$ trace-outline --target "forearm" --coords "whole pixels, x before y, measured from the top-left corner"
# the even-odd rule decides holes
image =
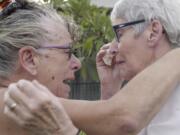
[[[116,125],[112,127],[111,126],[113,125],[109,125],[110,117],[109,117],[111,112],[108,106],[109,103],[106,101],[100,100],[102,101],[89,101],[75,100],[71,100],[61,99],[61,102],[64,106],[67,112],[70,116],[72,120],[76,126],[84,131],[89,135],[105,135],[114,132],[109,130],[114,130],[115,132]],[[106,130],[108,127],[108,133],[107,130]]]
[[[180,51],[179,49],[177,50],[173,50],[175,51],[169,53],[161,59],[149,67],[139,74],[133,79],[117,94],[112,98],[110,100],[111,104],[115,105],[111,107],[116,110],[113,111],[117,113],[113,114],[116,116],[122,116],[127,119],[123,119],[132,126],[132,131],[136,133],[140,131],[143,127],[147,125],[157,112],[158,112],[172,92],[179,83],[179,72],[180,74],[179,66],[180,64],[178,60],[180,57]]]
[[[119,92],[113,97],[109,100],[105,101],[93,102],[79,102],[63,101],[66,110],[75,124],[80,128],[84,130],[90,135],[113,135],[111,134],[134,135],[147,124],[159,110],[178,83],[179,81],[178,60],[180,56],[177,52],[173,54],[171,53],[164,57],[156,63],[146,69],[138,75],[131,81]]]
[[[111,99],[110,99],[113,105],[114,104],[112,110],[115,109],[114,112],[116,112],[115,116],[120,116],[127,118],[127,123],[132,124],[132,128],[135,132],[136,133],[138,132],[149,123],[154,116],[158,113],[160,109],[164,104],[167,99],[171,93],[175,88],[179,82],[178,81],[176,74],[173,70],[173,68],[168,69],[170,70],[166,70],[167,66],[165,70],[164,68],[164,72],[166,72],[166,76],[164,73],[160,72],[150,72],[146,74],[140,75],[133,79],[128,85],[123,88],[121,92],[116,95]],[[143,75],[147,75],[147,79],[145,76]]]
[[[110,135],[114,134],[123,135],[129,135],[129,132],[132,132],[130,131],[126,131],[126,128],[128,128],[131,130],[131,127],[129,128],[129,121],[127,121],[126,117],[127,115],[123,113],[126,108],[120,108],[116,106],[115,105],[116,108],[111,107],[114,105],[109,100],[93,101],[82,101],[61,99],[61,103],[64,105],[67,112],[70,116],[75,125],[79,128],[87,133],[87,135]],[[134,135],[134,131],[133,133],[130,135]],[[117,113],[114,111],[118,111]]]

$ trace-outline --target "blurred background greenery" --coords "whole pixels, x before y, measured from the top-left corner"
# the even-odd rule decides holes
[[[76,44],[76,55],[79,57],[82,62],[82,67],[80,71],[76,74],[77,81],[98,81],[98,76],[97,76],[95,60],[97,52],[103,44],[107,43],[112,40],[113,36],[114,36],[113,33],[109,16],[111,10],[110,8],[100,7],[95,6],[90,3],[90,0],[48,0],[60,14],[63,14],[67,16],[71,16],[79,27],[80,29],[83,34],[81,35],[80,39]]]

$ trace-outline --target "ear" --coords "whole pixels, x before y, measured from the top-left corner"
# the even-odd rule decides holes
[[[153,20],[152,19],[151,24],[149,27],[149,33],[147,41],[148,39],[148,45],[151,47],[156,47],[154,46],[158,45],[158,43],[161,38],[163,34],[163,27],[159,20]]]
[[[24,47],[20,49],[19,52],[19,59],[21,67],[26,71],[32,75],[36,75],[37,73],[37,57],[36,57],[37,55],[36,50],[32,47]]]

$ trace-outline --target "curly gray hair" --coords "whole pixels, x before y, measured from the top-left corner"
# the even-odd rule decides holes
[[[0,78],[7,78],[15,69],[18,57],[18,50],[23,47],[26,46],[31,46],[35,48],[39,48],[43,43],[48,42],[55,41],[59,39],[63,38],[63,30],[67,30],[71,33],[70,28],[67,21],[60,16],[50,5],[40,5],[36,3],[32,2],[29,2],[21,0],[16,0],[22,4],[21,2],[25,2],[25,3],[21,8],[7,10],[9,12],[5,13],[1,13],[0,26]],[[11,13],[7,13],[11,12],[11,10],[14,11]],[[52,25],[47,25],[47,24],[51,24]]]

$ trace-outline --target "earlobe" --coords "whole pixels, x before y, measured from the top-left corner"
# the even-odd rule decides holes
[[[36,55],[35,54],[35,49],[32,47],[24,47],[20,49],[19,52],[19,58],[21,67],[30,74],[32,75],[36,75],[37,73],[37,66],[35,60]]]
[[[156,47],[154,46],[158,45],[158,43],[161,38],[163,34],[163,26],[161,24],[158,20],[152,20],[151,25],[148,27],[150,27],[149,30],[150,30],[148,38],[148,42],[150,47]]]

